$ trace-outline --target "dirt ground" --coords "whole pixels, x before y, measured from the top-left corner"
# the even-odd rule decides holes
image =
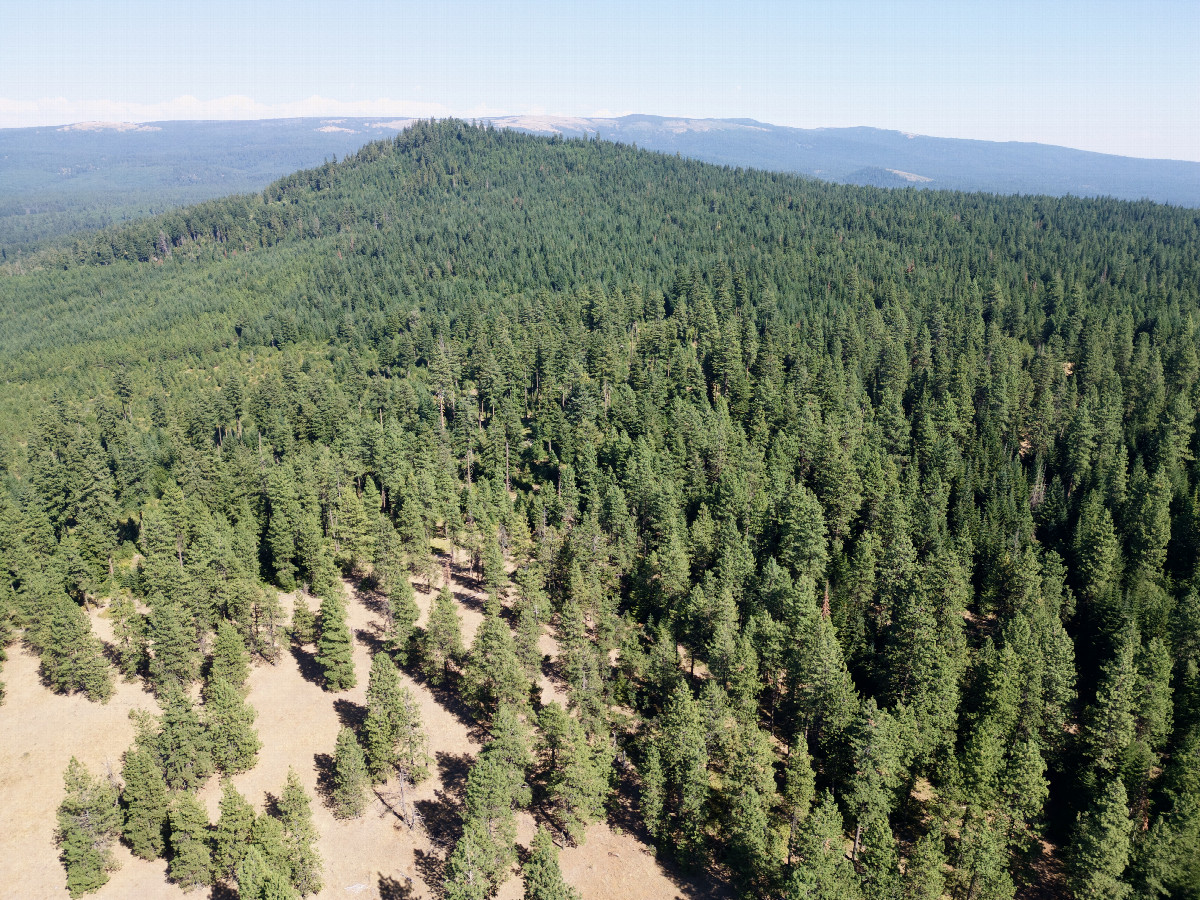
[[[386,899],[439,897],[443,862],[456,833],[465,778],[482,736],[456,706],[455,697],[442,695],[402,674],[402,678],[419,702],[435,763],[432,776],[411,796],[421,820],[412,832],[388,807],[397,803],[393,784],[383,786],[363,817],[347,822],[336,820],[321,800],[317,782],[330,763],[339,727],[362,720],[372,649],[378,645],[381,621],[377,600],[347,585],[349,626],[353,635],[358,686],[338,694],[326,693],[316,682],[312,648],[284,649],[276,666],[256,665],[249,678],[249,700],[258,712],[257,729],[263,746],[255,769],[234,777],[234,785],[261,811],[269,793],[278,795],[290,766],[296,770],[311,797],[324,870],[323,898],[357,897]],[[133,739],[130,709],[158,710],[153,697],[136,684],[119,683],[114,699],[102,706],[78,696],[55,696],[38,682],[36,657],[13,645],[3,673],[9,695],[0,710],[0,840],[0,882],[7,897],[66,899],[65,877],[54,842],[55,811],[62,795],[62,774],[73,753],[94,772],[119,771],[121,755]],[[721,896],[712,886],[686,882],[660,865],[648,847],[615,824],[592,825],[582,846],[561,851],[562,872],[586,900],[664,900]],[[165,880],[165,863],[139,860],[118,844],[119,869],[96,898],[183,898],[183,892]],[[468,645],[483,617],[483,598],[462,571],[455,568],[451,584],[462,614],[464,642]],[[216,777],[199,794],[215,822],[221,788]],[[519,900],[524,891],[516,871],[498,892],[503,900]],[[527,846],[536,828],[532,814],[519,816],[519,841]],[[417,599],[425,621],[434,594],[417,582]],[[565,700],[560,686],[543,677],[542,698]],[[110,636],[107,619],[97,614],[92,619],[102,639]],[[544,653],[555,653],[553,638],[544,636]],[[293,597],[283,597],[289,615]]]

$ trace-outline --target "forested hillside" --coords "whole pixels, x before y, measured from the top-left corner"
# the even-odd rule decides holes
[[[106,700],[117,678],[145,684],[164,712],[145,721],[112,782],[73,767],[59,823],[73,893],[104,884],[107,846],[120,833],[136,855],[169,858],[168,876],[183,886],[222,883],[249,899],[319,891],[306,795],[289,781],[274,814],[246,818],[234,789],[213,832],[191,793],[214,776],[251,767],[258,749],[242,686],[248,664],[270,665],[287,642],[311,645],[327,691],[353,686],[342,575],[387,597],[388,635],[373,656],[366,718],[337,739],[334,805],[355,816],[371,779],[421,779],[424,751],[396,667],[463,704],[485,738],[468,777],[459,831],[431,890],[452,898],[485,898],[519,866],[530,898],[568,897],[548,834],[566,846],[631,800],[640,832],[677,865],[748,896],[802,898],[1200,897],[1200,441],[1200,215],[1147,203],[885,191],[712,166],[604,142],[564,141],[444,122],[428,123],[265,189],[98,233],[0,270],[0,364],[8,473],[0,500],[1,628],[40,656],[46,688]],[[419,628],[409,578],[438,582],[432,545],[465,554],[490,600],[468,649],[447,589]],[[517,854],[512,814],[530,804],[548,831]],[[284,621],[275,594],[298,589],[320,606]],[[113,641],[101,643],[84,611],[100,605],[113,620]],[[562,683],[568,703],[544,705],[536,684],[546,676]]]

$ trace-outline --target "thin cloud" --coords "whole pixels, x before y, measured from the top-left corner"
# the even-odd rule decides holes
[[[508,114],[513,111],[479,107],[472,109],[454,109],[440,103],[384,98],[356,101],[344,101],[315,95],[304,99],[280,103],[264,103],[244,95],[233,95],[207,100],[185,95],[164,102],[143,103],[106,100],[78,101],[57,97],[26,101],[0,97],[0,127],[54,126],[86,121],[146,122],[180,120],[236,120],[303,117],[448,117],[480,118]]]

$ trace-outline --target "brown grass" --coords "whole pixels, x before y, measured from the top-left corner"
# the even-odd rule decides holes
[[[261,811],[268,793],[277,795],[290,767],[295,768],[311,797],[326,885],[319,897],[406,898],[439,897],[442,862],[456,838],[462,789],[481,734],[449,698],[402,674],[404,682],[419,702],[434,759],[433,774],[413,795],[424,824],[411,832],[378,796],[361,818],[347,822],[335,819],[319,797],[318,780],[332,753],[340,724],[361,718],[372,649],[378,645],[381,625],[377,599],[346,585],[358,687],[339,694],[330,694],[304,675],[312,672],[311,648],[284,649],[276,666],[256,665],[249,678],[249,700],[258,712],[257,728],[263,745],[256,768],[233,778],[234,785]],[[14,646],[4,672],[9,694],[0,716],[0,852],[0,883],[6,896],[26,898],[66,898],[65,877],[53,839],[56,808],[62,797],[62,774],[71,755],[77,755],[94,772],[119,771],[121,755],[134,738],[128,711],[140,707],[157,713],[156,701],[137,684],[121,684],[108,705],[94,704],[79,696],[56,696],[38,682],[36,657]],[[719,896],[712,887],[685,882],[659,864],[652,851],[632,834],[600,822],[589,829],[584,845],[562,850],[563,874],[587,900],[666,900],[670,898]],[[144,862],[119,845],[115,852],[121,866],[96,898],[183,897],[183,892],[165,880],[165,862]],[[483,593],[457,569],[452,585],[463,619],[463,639],[468,645],[483,617]],[[217,818],[220,784],[214,777],[200,794],[213,822]],[[527,846],[535,830],[534,816],[525,812],[519,819],[520,842]],[[497,896],[517,900],[523,893],[516,870]],[[416,583],[418,604],[425,620],[434,595],[427,585]],[[560,686],[543,677],[542,698],[566,702]],[[111,627],[103,616],[92,616],[98,634],[108,639]],[[549,634],[542,641],[543,652],[553,654],[557,648]],[[392,785],[384,785],[379,794],[392,801]],[[282,596],[288,614],[294,598]]]

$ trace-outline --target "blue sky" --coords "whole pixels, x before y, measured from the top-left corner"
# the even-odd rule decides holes
[[[473,2],[413,3],[214,0],[188,4],[134,0],[0,0],[0,128],[91,119],[246,118],[286,115],[615,115],[633,112],[700,117],[743,117],[802,127],[868,125],[940,136],[1037,141],[1129,155],[1200,160],[1200,4],[1192,0],[1125,2],[868,2],[864,0],[825,2]]]

